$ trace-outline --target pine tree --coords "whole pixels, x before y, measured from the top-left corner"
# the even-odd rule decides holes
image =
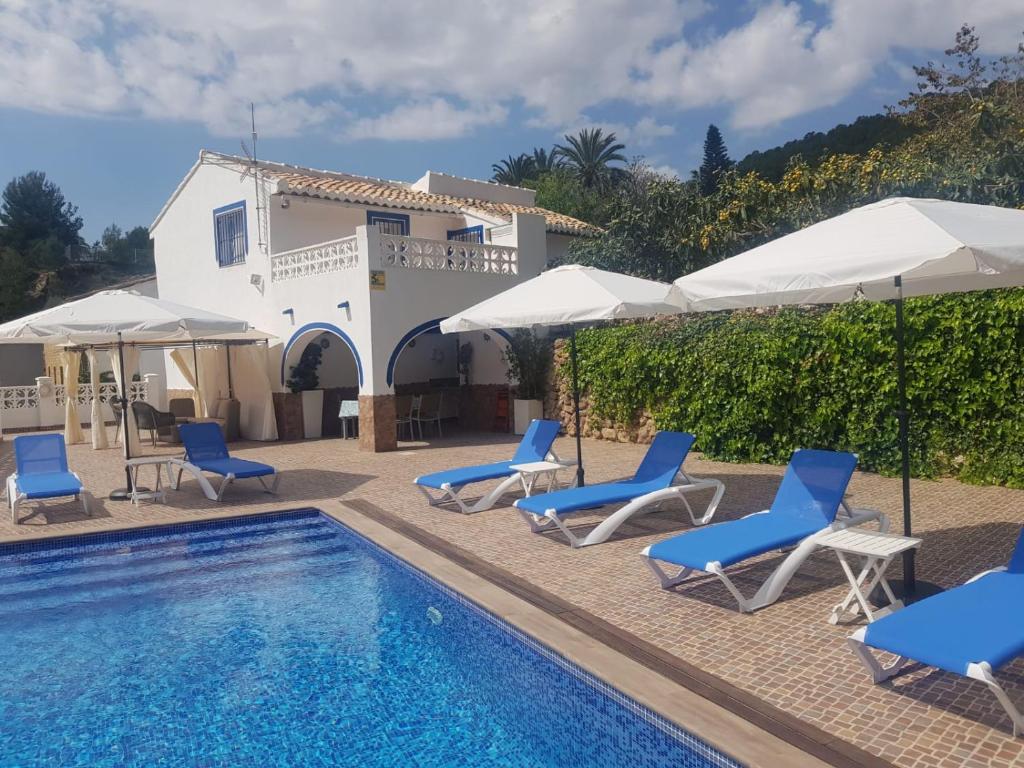
[[[708,128],[704,144],[703,162],[698,171],[698,176],[701,194],[706,196],[714,193],[717,189],[721,175],[734,165],[728,154],[721,132],[715,125],[711,124]]]

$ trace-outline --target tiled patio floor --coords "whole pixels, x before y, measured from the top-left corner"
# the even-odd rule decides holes
[[[672,506],[635,522],[606,544],[573,551],[558,534],[532,535],[520,517],[508,507],[468,516],[428,507],[410,482],[418,473],[507,458],[513,438],[500,435],[463,435],[423,444],[404,444],[392,454],[361,454],[354,441],[327,440],[288,444],[239,444],[232,449],[239,457],[265,459],[283,472],[279,498],[265,496],[254,483],[240,483],[228,490],[227,503],[207,502],[192,481],[163,505],[145,504],[140,509],[103,499],[111,489],[123,484],[123,471],[116,449],[95,452],[85,445],[70,448],[70,461],[96,496],[92,518],[83,518],[77,505],[54,502],[16,527],[7,516],[0,520],[0,541],[307,506],[342,498],[366,500],[644,639],[793,715],[901,766],[1024,766],[1024,741],[1013,738],[1006,716],[983,685],[915,666],[888,686],[874,686],[844,642],[851,629],[828,624],[829,608],[845,594],[845,583],[833,555],[815,554],[778,603],[754,615],[740,615],[718,581],[703,580],[670,592],[660,590],[638,554],[650,542],[690,527],[684,512]],[[1024,491],[966,486],[952,481],[914,483],[915,531],[924,537],[918,576],[948,586],[1007,559],[1024,516]],[[694,474],[720,478],[728,488],[715,520],[731,519],[769,504],[782,470],[776,467],[714,463],[691,458],[686,467]],[[590,483],[631,474],[644,447],[587,441],[584,447]],[[858,473],[851,484],[853,504],[886,511],[899,531],[899,480]],[[1000,673],[1014,699],[1024,701],[1024,663],[1016,662]],[[748,591],[775,564],[777,556],[766,556],[737,580]],[[13,464],[9,437],[0,446],[0,471],[6,476]],[[597,516],[579,516],[575,525],[585,529]],[[555,446],[565,455],[572,453],[568,439]]]

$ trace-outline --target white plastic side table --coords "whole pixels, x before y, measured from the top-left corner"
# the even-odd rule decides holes
[[[835,606],[829,619],[830,623],[837,624],[846,614],[857,615],[859,609],[870,622],[903,607],[903,602],[896,598],[885,576],[885,572],[893,559],[907,550],[920,548],[921,539],[867,530],[860,530],[851,528],[826,534],[818,542],[820,546],[834,551],[851,586],[850,590],[844,600]],[[879,585],[889,600],[889,605],[881,609],[873,610],[866,597]],[[847,555],[864,558],[860,572],[855,575]]]
[[[510,465],[510,469],[519,473],[525,495],[530,497],[538,480],[547,477],[547,493],[560,487],[557,477],[557,471],[575,466],[575,462],[537,461],[520,464]]]
[[[126,460],[126,464],[130,471],[132,482],[130,501],[137,506],[140,500],[152,500],[165,503],[166,499],[165,491],[166,487],[163,481],[163,473],[166,468],[168,486],[171,482],[171,474],[170,457],[162,456],[144,456]],[[145,466],[155,466],[156,479],[153,489],[148,491],[139,491],[139,477],[140,469]]]

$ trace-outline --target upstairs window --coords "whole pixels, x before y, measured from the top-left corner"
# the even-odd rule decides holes
[[[245,262],[248,247],[245,200],[215,209],[213,213],[214,221],[216,253],[219,266],[224,267]]]
[[[410,216],[402,214],[387,212],[367,211],[367,224],[370,226],[376,225],[382,234],[405,236],[409,236],[410,232]]]
[[[447,240],[479,244],[483,244],[483,225],[482,225],[447,231]]]

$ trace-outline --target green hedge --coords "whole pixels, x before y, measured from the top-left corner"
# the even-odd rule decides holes
[[[653,414],[658,428],[694,431],[699,446],[709,457],[725,460],[784,463],[796,447],[847,449],[859,454],[861,468],[888,474],[898,473],[899,461],[895,416],[894,309],[890,304],[859,302],[822,310],[720,313],[589,330],[580,334],[580,375],[595,415],[628,425],[645,409]],[[970,482],[1024,487],[1024,289],[907,300],[906,307],[908,350],[908,392],[912,417],[912,470],[919,477],[953,475]]]

